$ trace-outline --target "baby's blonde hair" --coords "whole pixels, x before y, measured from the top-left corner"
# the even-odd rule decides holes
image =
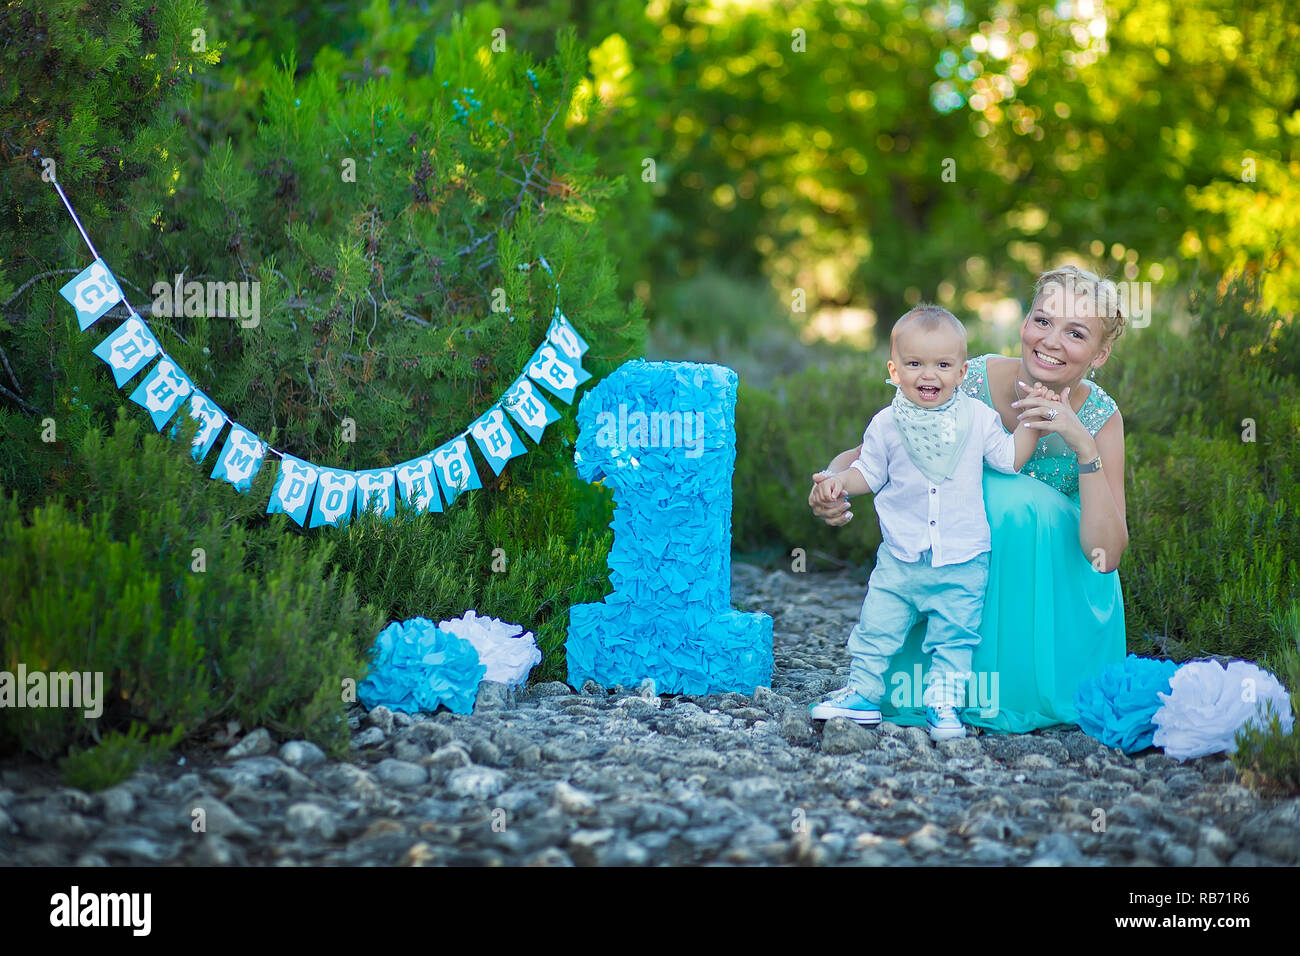
[[[939,306],[928,303],[920,303],[911,309],[896,321],[891,331],[890,342],[891,355],[896,352],[896,343],[899,332],[911,324],[917,324],[928,330],[932,330],[942,324],[950,324],[958,334],[961,343],[963,359],[965,357],[967,345],[967,334],[964,325],[949,311]]]
[[[1045,286],[1052,284],[1058,284],[1071,294],[1076,287],[1082,287],[1098,305],[1097,314],[1102,327],[1102,339],[1099,349],[1109,346],[1122,334],[1126,324],[1126,319],[1121,310],[1119,292],[1114,282],[1073,265],[1065,265],[1043,273],[1038,277],[1034,290],[1033,301],[1037,300]]]

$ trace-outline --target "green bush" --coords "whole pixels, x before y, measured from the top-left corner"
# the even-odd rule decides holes
[[[1262,730],[1248,725],[1239,732],[1237,738],[1238,749],[1231,758],[1248,783],[1291,793],[1300,793],[1300,732],[1283,733],[1279,716],[1270,711],[1268,727]],[[1289,701],[1293,719],[1300,716],[1300,601],[1291,605],[1280,621],[1281,640],[1277,648],[1263,663],[1289,691]]]
[[[623,77],[628,52],[614,28],[636,5],[626,0],[582,20],[597,49],[587,50],[557,10],[532,12],[444,3],[416,11],[373,2],[327,26],[278,0],[268,12],[241,2],[209,14],[196,2],[160,26],[141,2],[103,11],[82,3],[22,4],[6,16],[32,35],[44,34],[59,77],[93,70],[95,83],[41,80],[47,64],[7,51],[17,86],[0,97],[0,121],[27,130],[18,143],[56,153],[60,180],[129,296],[169,354],[226,413],[281,450],[328,467],[385,468],[438,447],[498,400],[542,339],[557,301],[590,346],[583,365],[597,379],[644,349],[643,306],[615,293],[634,273],[620,269],[612,250],[643,261],[652,191],[627,187],[661,134],[638,93],[671,71],[662,63]],[[609,494],[573,476],[574,405],[554,404],[561,417],[530,452],[440,513],[303,531],[285,516],[263,514],[278,466],[269,458],[246,497],[193,468],[182,449],[147,436],[139,453],[114,417],[144,418],[91,350],[125,313],[120,305],[84,334],[57,289],[86,262],[64,208],[26,155],[1,162],[14,174],[0,195],[17,228],[0,232],[0,337],[9,396],[0,401],[0,485],[19,502],[5,528],[12,555],[38,549],[37,510],[58,499],[39,519],[64,551],[30,583],[50,606],[45,619],[9,594],[6,621],[37,621],[5,643],[18,656],[43,647],[70,661],[82,653],[77,610],[113,636],[114,693],[124,701],[109,724],[196,733],[205,720],[228,719],[336,740],[339,680],[364,676],[366,650],[388,620],[458,616],[471,608],[534,630],[547,658],[533,678],[563,677],[568,605],[598,599],[608,587]],[[148,289],[181,273],[190,278],[260,281],[261,323],[249,327],[212,315],[152,316]],[[141,59],[156,59],[166,93],[140,101],[158,114],[118,148],[129,122],[95,122],[102,91],[138,84]],[[51,755],[85,739],[80,723],[6,727],[4,746]],[[211,54],[191,59],[175,53],[188,48],[190,23],[208,29]],[[495,27],[511,26],[507,51],[489,51]],[[204,548],[205,574],[190,572],[193,549]],[[37,141],[41,128],[72,130],[56,141]],[[58,441],[42,440],[45,417],[56,424]],[[202,116],[224,116],[217,139]],[[555,270],[554,279],[535,264],[540,253]]]
[[[841,363],[808,369],[777,381],[770,389],[760,390],[741,382],[736,411],[737,456],[733,490],[733,546],[741,552],[755,552],[768,562],[789,568],[793,549],[803,548],[808,571],[849,563],[870,564],[882,537],[869,495],[855,500],[853,521],[844,528],[830,528],[813,515],[807,503],[813,473],[822,468],[838,453],[859,444],[869,420],[892,399],[892,386],[885,384],[885,372],[874,373],[874,357],[865,355]]]
[[[126,732],[109,731],[96,746],[84,749],[74,748],[70,754],[59,761],[59,766],[67,785],[88,791],[101,790],[126,780],[138,767],[165,760],[170,750],[183,736],[183,728],[178,727],[169,732],[148,737],[145,725],[134,722]]]
[[[236,720],[245,726],[266,726],[286,735],[312,739],[341,754],[348,738],[342,710],[342,681],[365,676],[363,655],[383,621],[373,606],[361,607],[351,578],[328,567],[333,545],[286,532],[284,515],[253,522],[269,491],[270,471],[259,474],[248,497],[204,476],[181,448],[195,428],[186,416],[177,443],[147,431],[124,408],[110,439],[91,429],[78,447],[85,485],[75,511],[57,500],[37,507],[25,521],[14,498],[5,500],[0,516],[0,631],[4,670],[103,672],[104,712],[89,722],[80,710],[7,708],[0,712],[0,751],[24,750],[47,759],[100,735],[138,723],[170,741],[194,735],[216,721]],[[133,748],[107,750],[105,760],[123,759]]]

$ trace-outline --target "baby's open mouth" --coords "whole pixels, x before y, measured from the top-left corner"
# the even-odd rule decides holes
[[[937,386],[918,386],[919,393],[924,399],[932,400],[938,397],[940,393],[940,388]]]

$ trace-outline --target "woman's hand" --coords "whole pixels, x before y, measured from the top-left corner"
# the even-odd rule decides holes
[[[817,516],[833,527],[843,526],[852,520],[853,515],[850,509],[848,498],[842,494],[832,496],[831,492],[837,485],[832,472],[818,472],[813,475],[814,485],[809,495],[809,505]]]
[[[1028,415],[1036,412],[1042,416],[1036,420],[1025,422],[1026,427],[1042,432],[1054,432],[1060,435],[1082,463],[1097,457],[1096,443],[1092,435],[1078,418],[1069,401],[1070,388],[1066,387],[1059,397],[1039,385],[1024,398],[1012,403],[1012,407],[1020,410],[1018,418],[1023,419]]]

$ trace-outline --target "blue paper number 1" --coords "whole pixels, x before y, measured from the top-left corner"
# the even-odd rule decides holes
[[[756,686],[769,686],[773,665],[771,616],[760,613],[742,613],[730,608],[732,477],[735,458],[734,414],[737,391],[737,373],[723,366],[635,361],[621,366],[582,397],[577,416],[580,431],[574,458],[580,476],[588,481],[606,479],[614,491],[613,544],[607,561],[614,590],[601,603],[572,605],[566,647],[569,683],[578,688],[588,677],[603,685],[636,686],[643,678],[653,678],[658,692],[698,694],[731,691],[752,694]]]

